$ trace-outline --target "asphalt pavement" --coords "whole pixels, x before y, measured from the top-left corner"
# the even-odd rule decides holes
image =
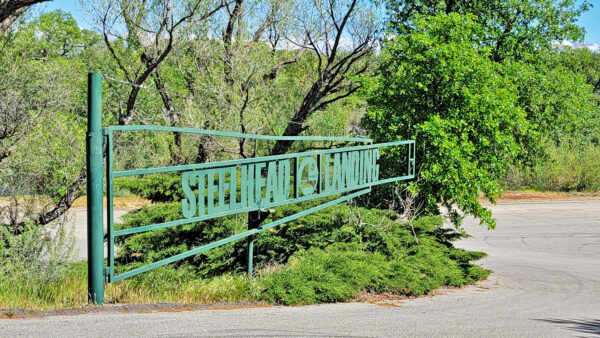
[[[484,336],[503,337],[600,337],[600,200],[578,201],[507,203],[492,207],[498,222],[497,230],[489,231],[481,227],[472,219],[466,219],[465,229],[473,236],[456,244],[463,248],[488,252],[489,257],[479,262],[485,267],[495,271],[489,280],[462,289],[446,290],[437,295],[380,304],[352,303],[297,307],[272,307],[174,312],[134,313],[99,313],[69,316],[54,316],[41,318],[0,320],[0,337],[30,336],[41,337],[103,337],[116,336],[139,337],[180,337],[199,336],[222,337],[238,336],[251,337],[476,337]]]

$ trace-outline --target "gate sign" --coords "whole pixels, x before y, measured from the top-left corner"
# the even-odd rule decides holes
[[[270,136],[187,128],[139,125],[101,127],[101,74],[91,73],[88,79],[88,130],[86,146],[87,153],[88,217],[88,278],[89,300],[96,304],[102,304],[104,299],[104,284],[118,281],[197,254],[240,239],[247,238],[248,244],[247,256],[248,274],[252,276],[253,238],[255,234],[370,192],[372,186],[415,178],[415,140],[371,144],[371,139],[342,137]],[[175,132],[272,141],[316,141],[349,142],[362,145],[340,148],[225,161],[155,168],[114,171],[113,136],[114,132],[134,132],[139,131]],[[198,247],[149,264],[116,274],[114,261],[115,238],[165,228],[174,227],[240,213],[265,212],[275,207],[316,199],[324,197],[332,197],[321,204],[264,224],[257,224],[249,219],[248,230]],[[180,173],[183,196],[181,203],[182,219],[125,229],[115,229],[113,203],[114,178],[159,173]],[[404,147],[406,156],[403,166],[397,168],[399,176],[380,178],[379,162],[381,149],[389,147]],[[103,170],[106,174],[107,222],[107,232],[103,230]],[[108,256],[104,267],[104,243],[106,239]]]
[[[297,202],[298,198],[312,199],[368,186],[379,180],[379,148],[372,149],[346,151],[342,149],[316,155],[294,154],[292,158],[276,160],[263,159],[257,162],[239,165],[227,165],[219,168],[205,169],[197,171],[187,171],[182,174],[182,187],[185,197],[182,201],[182,213],[185,218],[208,217],[225,212],[247,212],[249,208],[260,209]]]

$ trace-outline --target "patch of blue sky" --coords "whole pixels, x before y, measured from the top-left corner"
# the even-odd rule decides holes
[[[588,0],[592,5],[589,11],[583,13],[577,23],[586,29],[586,35],[584,41],[585,45],[600,45],[600,0]],[[51,11],[58,9],[71,13],[78,23],[83,28],[91,28],[92,22],[90,15],[85,10],[79,0],[54,0],[40,5],[39,10],[44,12]],[[584,0],[578,0],[579,4]]]

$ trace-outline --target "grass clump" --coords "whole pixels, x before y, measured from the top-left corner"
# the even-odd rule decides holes
[[[60,277],[50,280],[42,280],[35,278],[31,278],[23,279],[11,274],[4,274],[0,275],[0,309],[16,309],[14,308],[26,309],[47,310],[80,307],[87,302],[87,264],[83,262],[69,264],[67,269],[63,270]]]
[[[515,166],[510,169],[506,179],[507,187],[513,189],[530,189],[550,191],[600,191],[600,157],[600,146],[591,144],[586,145],[574,146],[565,145],[558,146],[549,143],[546,147],[547,159],[532,167],[519,167]]]
[[[162,267],[132,278],[105,286],[105,303],[147,303],[168,302],[206,304],[217,302],[246,302],[259,300],[256,291],[255,283],[242,275],[227,274],[206,279],[200,278],[188,268]],[[87,264],[83,262],[71,263],[69,269],[64,272],[62,278],[44,282],[21,281],[8,275],[0,276],[0,309],[24,309],[49,310],[81,307],[87,304]]]
[[[52,224],[44,227],[29,223],[22,234],[15,235],[9,227],[0,227],[0,308],[39,308],[43,309],[55,307],[62,308],[77,306],[81,304],[81,300],[87,300],[87,281],[81,278],[81,272],[86,269],[86,265],[81,263],[73,263],[74,251],[73,225],[69,218],[62,218]]]

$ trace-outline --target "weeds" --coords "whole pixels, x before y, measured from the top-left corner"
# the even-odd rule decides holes
[[[27,230],[19,235],[13,235],[7,227],[1,228],[0,247],[0,307],[6,307],[43,308],[47,306],[54,306],[59,308],[76,306],[80,304],[80,299],[86,299],[87,281],[80,282],[81,263],[77,264],[71,263],[76,254],[74,250],[73,221],[66,216],[53,223],[42,227],[32,224],[27,224]]]
[[[8,227],[0,227],[0,261],[3,274],[24,283],[48,283],[61,278],[70,267],[69,263],[74,259],[76,253],[74,252],[75,242],[73,235],[74,224],[72,220],[66,215],[52,224],[45,226],[39,226],[31,223],[27,224],[27,230],[19,235],[13,235]]]
[[[506,180],[507,187],[513,189],[525,189],[527,188],[539,190],[562,191],[600,191],[600,146],[591,145],[576,147],[548,145],[546,147],[549,159],[533,167],[525,168],[513,166],[509,171]]]

